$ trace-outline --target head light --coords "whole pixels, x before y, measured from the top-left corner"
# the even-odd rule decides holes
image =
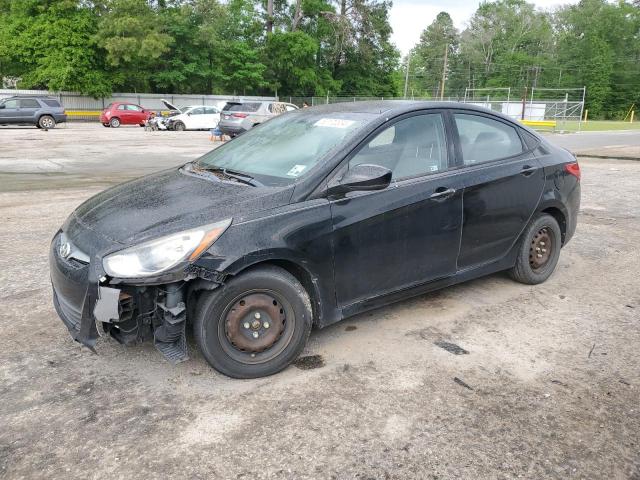
[[[138,278],[156,275],[168,270],[184,261],[194,261],[231,225],[231,218],[223,221],[159,238],[107,255],[103,260],[103,266],[106,273],[111,276],[121,278]]]

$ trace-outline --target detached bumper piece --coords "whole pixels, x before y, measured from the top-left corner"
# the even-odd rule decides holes
[[[183,288],[185,284],[169,284],[166,288],[166,294],[163,302],[156,303],[161,313],[161,323],[154,329],[154,345],[165,357],[171,364],[176,364],[188,360],[188,355],[186,337],[186,309],[184,301]]]

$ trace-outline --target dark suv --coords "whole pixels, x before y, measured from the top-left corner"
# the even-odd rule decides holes
[[[65,122],[67,117],[64,108],[58,100],[54,98],[44,96],[40,97],[30,96],[16,96],[0,100],[0,125],[14,124],[29,125],[34,125],[39,128],[50,129],[55,127],[57,123]]]

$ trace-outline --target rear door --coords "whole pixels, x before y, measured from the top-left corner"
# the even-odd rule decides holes
[[[202,128],[209,129],[215,128],[218,125],[220,117],[218,110],[214,107],[204,107],[204,111]]]
[[[39,102],[35,99],[20,99],[19,103],[20,109],[20,121],[25,122],[32,123],[36,124],[36,115],[41,108]]]
[[[458,168],[464,181],[462,235],[457,269],[462,270],[497,260],[507,254],[529,221],[539,202],[544,186],[544,173],[539,162],[522,140],[518,132],[518,128],[507,121],[489,114],[469,111],[454,111],[452,126],[456,134],[456,148]]]
[[[337,301],[341,308],[371,298],[455,274],[461,230],[462,210],[462,186],[455,170],[449,169],[454,150],[447,140],[445,116],[441,112],[425,111],[403,116],[378,129],[363,146],[353,153],[344,169],[363,163],[383,166],[393,171],[392,184],[384,190],[364,192],[349,192],[344,198],[332,199],[334,266]],[[342,176],[345,169],[336,174]]]

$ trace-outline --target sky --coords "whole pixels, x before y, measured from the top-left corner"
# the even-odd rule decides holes
[[[392,39],[404,56],[418,42],[422,31],[433,21],[439,12],[446,11],[450,14],[456,27],[460,30],[464,29],[467,23],[479,5],[480,1],[448,0],[393,0],[393,6],[390,12],[390,22],[394,32]],[[547,10],[562,4],[577,3],[577,0],[533,0],[532,2],[540,9]]]

